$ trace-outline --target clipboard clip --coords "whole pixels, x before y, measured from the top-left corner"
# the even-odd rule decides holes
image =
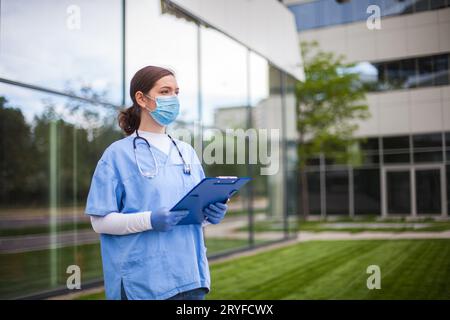
[[[223,179],[236,179],[239,177],[235,176],[216,176],[216,178]]]

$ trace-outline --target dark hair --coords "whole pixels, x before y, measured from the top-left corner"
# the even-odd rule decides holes
[[[138,104],[135,98],[135,93],[138,91],[145,93],[152,89],[156,82],[163,77],[170,75],[174,76],[174,72],[167,69],[155,66],[147,66],[137,71],[131,80],[130,85],[130,94],[133,104],[132,106],[120,112],[118,118],[119,125],[126,134],[126,135],[130,135],[139,128],[141,117],[141,108]]]

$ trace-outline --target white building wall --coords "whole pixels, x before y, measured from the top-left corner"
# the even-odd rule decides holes
[[[450,8],[406,15],[382,18],[381,30],[368,30],[365,21],[304,31],[298,34],[300,41],[318,41],[320,48],[325,51],[329,51],[345,55],[349,62],[376,61],[394,60],[417,56],[438,54],[444,52],[450,52]],[[357,136],[372,136],[417,133],[445,131],[450,131],[450,86],[397,90],[374,93],[368,93],[367,100],[372,117],[368,120],[359,123],[360,127]]]
[[[408,90],[397,90],[385,92],[367,94],[367,101],[371,115],[370,119],[359,122],[358,136],[372,136],[435,132],[450,131],[450,86],[442,86],[438,87],[420,88]]]
[[[298,35],[301,41],[317,40],[320,45],[321,49],[345,55],[350,62],[392,60],[408,57],[433,54],[450,51],[450,8],[445,9],[436,10],[390,17],[383,17],[381,21],[381,30],[368,30],[365,21],[303,31]]]

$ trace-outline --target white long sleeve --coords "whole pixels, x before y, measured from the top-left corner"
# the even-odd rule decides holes
[[[115,235],[123,235],[151,230],[152,229],[151,222],[151,211],[144,212],[140,212],[129,214],[124,214],[115,212],[108,214],[105,216],[91,216],[91,223],[93,228],[96,233],[110,234]]]

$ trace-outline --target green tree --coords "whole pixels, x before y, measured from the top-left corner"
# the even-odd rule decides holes
[[[322,153],[327,159],[332,159],[338,163],[358,163],[360,159],[360,154],[356,145],[357,139],[353,135],[358,126],[356,121],[366,119],[370,116],[365,100],[365,90],[359,78],[359,74],[347,71],[355,64],[344,63],[344,56],[338,56],[331,52],[324,52],[320,50],[316,42],[301,42],[301,50],[304,63],[305,81],[297,83],[296,88],[297,110],[297,127],[299,135],[299,145],[298,149],[299,161],[300,202],[298,206],[306,219],[309,214],[309,199],[307,175],[305,170],[308,160]]]

